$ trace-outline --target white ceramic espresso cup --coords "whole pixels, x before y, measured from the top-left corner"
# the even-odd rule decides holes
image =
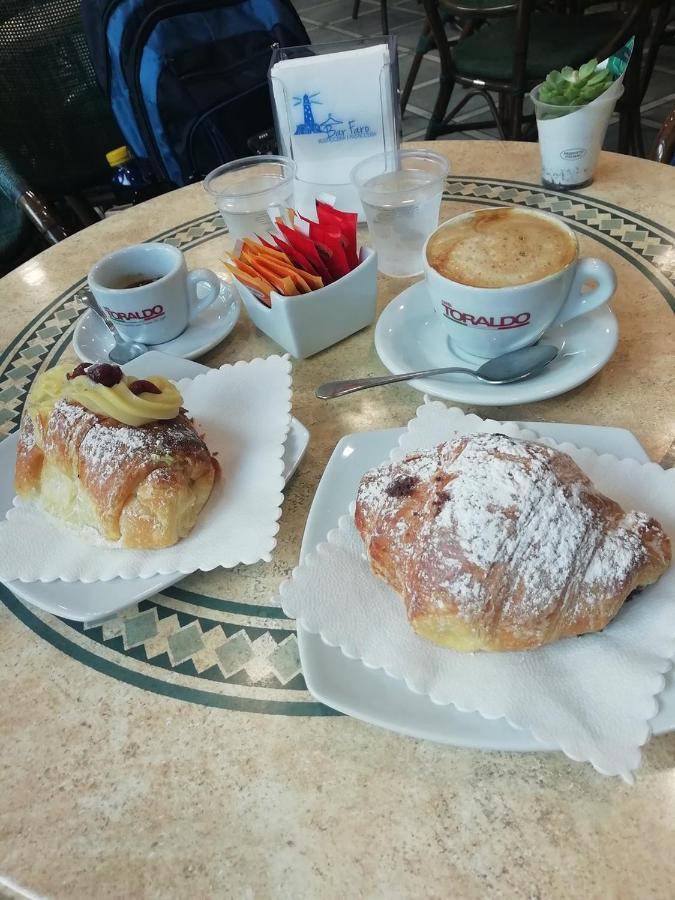
[[[453,352],[470,358],[489,359],[535,343],[550,326],[563,323],[589,312],[608,301],[616,289],[616,276],[611,266],[602,260],[589,257],[580,258],[576,235],[567,225],[556,218],[541,212],[527,210],[528,214],[541,217],[567,232],[576,246],[576,255],[570,263],[560,270],[539,280],[514,286],[496,287],[478,287],[456,282],[441,274],[430,265],[427,256],[428,242],[444,228],[474,215],[476,211],[463,214],[440,225],[427,240],[423,252],[424,269],[427,288],[436,312],[445,326]],[[590,281],[595,285],[583,292],[582,288]]]
[[[100,306],[110,315],[122,337],[151,345],[164,343],[175,338],[185,330],[190,321],[218,298],[221,286],[218,276],[209,269],[200,268],[188,272],[184,256],[177,248],[161,243],[145,243],[130,246],[113,252],[99,260],[92,268],[88,277],[88,284]],[[197,286],[200,282],[209,288],[200,298],[197,293]],[[152,278],[150,282],[133,288],[124,285]]]

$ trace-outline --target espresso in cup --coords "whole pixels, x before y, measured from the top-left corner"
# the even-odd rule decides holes
[[[458,216],[441,225],[428,239],[424,249],[425,281],[434,307],[446,328],[451,348],[456,354],[472,359],[489,359],[537,342],[547,329],[582,315],[603,304],[612,296],[616,285],[614,270],[605,262],[594,258],[579,258],[577,237],[565,223],[553,216],[538,211],[510,208],[478,210]]]
[[[131,289],[148,285],[158,281],[161,275],[142,275],[137,273],[130,275],[123,275],[118,278],[115,283],[111,285],[113,288],[123,290]]]
[[[427,258],[430,265],[440,274],[454,282],[481,288],[502,288],[535,282],[561,271],[573,261],[577,254],[577,242],[568,230],[550,219],[515,208],[484,209],[448,224],[433,235],[427,246]]]

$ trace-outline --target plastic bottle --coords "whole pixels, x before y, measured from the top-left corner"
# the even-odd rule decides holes
[[[122,146],[107,153],[106,160],[113,170],[112,182],[116,206],[125,206],[139,203],[165,192],[166,186],[154,180],[148,163],[141,159],[134,159],[126,146]]]

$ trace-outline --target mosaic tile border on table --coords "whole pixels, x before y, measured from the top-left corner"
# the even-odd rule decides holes
[[[245,604],[197,593],[185,587],[186,581],[103,622],[86,626],[60,619],[25,606],[0,584],[0,600],[35,633],[84,664],[124,682],[181,700],[242,711],[288,715],[330,715],[336,713],[313,700],[307,691],[300,667],[294,622],[284,618],[283,611],[264,602]],[[551,191],[532,184],[504,180],[450,176],[443,197],[448,201],[520,205],[552,212],[564,217],[577,231],[589,234],[626,258],[648,278],[675,312],[675,233],[620,208],[576,194]],[[16,429],[26,395],[36,374],[56,362],[68,345],[81,308],[75,296],[85,282],[80,279],[33,319],[0,355],[0,439]],[[210,212],[152,237],[187,251],[226,232],[221,216]]]

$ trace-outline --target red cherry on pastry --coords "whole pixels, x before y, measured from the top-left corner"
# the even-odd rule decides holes
[[[85,363],[81,363],[71,372],[66,375],[67,379],[70,380],[86,374],[86,370],[91,366],[91,364]]]
[[[111,388],[121,382],[123,374],[119,366],[106,363],[92,365],[86,369],[86,375],[94,382]]]
[[[151,382],[146,380],[136,380],[129,385],[129,389],[133,394],[138,395],[143,393],[162,394],[161,389]]]

